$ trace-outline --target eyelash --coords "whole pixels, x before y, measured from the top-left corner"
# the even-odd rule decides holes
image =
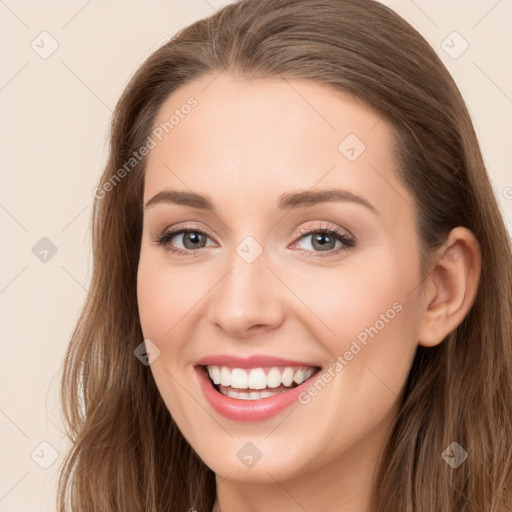
[[[331,249],[322,254],[323,251],[314,251],[303,249],[298,249],[304,252],[313,253],[315,257],[324,258],[336,255],[343,251],[346,251],[356,246],[356,242],[353,237],[349,237],[337,230],[330,227],[321,225],[312,229],[310,228],[299,231],[299,237],[295,240],[298,241],[307,235],[322,234],[326,234],[335,238],[342,242],[342,246],[336,249]],[[158,235],[155,241],[158,245],[162,246],[166,251],[170,251],[179,256],[192,257],[198,255],[199,251],[205,247],[194,249],[186,249],[174,248],[168,245],[168,242],[177,235],[192,232],[201,234],[209,238],[207,234],[203,231],[198,229],[193,226],[185,226],[173,231],[164,231]]]

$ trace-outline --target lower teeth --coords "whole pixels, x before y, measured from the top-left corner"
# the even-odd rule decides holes
[[[219,385],[214,387],[221,393],[226,396],[237,399],[244,400],[257,400],[275,395],[286,391],[293,388],[289,387],[271,388],[266,388],[262,390],[237,390],[233,388]]]

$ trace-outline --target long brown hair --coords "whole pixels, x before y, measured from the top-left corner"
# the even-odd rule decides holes
[[[142,228],[142,204],[145,158],[124,173],[118,172],[149,137],[157,111],[167,97],[180,86],[208,74],[213,77],[222,72],[248,78],[308,78],[354,95],[381,113],[394,127],[397,172],[415,200],[417,226],[423,256],[442,245],[450,228],[463,225],[474,233],[481,247],[482,267],[476,301],[460,325],[438,347],[417,349],[400,410],[379,468],[373,499],[374,509],[383,512],[494,512],[512,509],[512,253],[508,235],[484,164],[472,121],[456,84],[432,48],[416,30],[386,6],[371,0],[242,0],[182,30],[149,57],[129,82],[115,109],[111,126],[109,159],[97,189],[92,220],[93,274],[87,299],[68,348],[63,369],[61,395],[64,418],[73,444],[63,463],[59,483],[58,509],[85,512],[211,510],[215,496],[215,475],[196,454],[174,424],[148,368],[133,355],[143,338],[137,313],[136,280]],[[468,459],[455,470],[440,455],[454,441],[468,451]]]

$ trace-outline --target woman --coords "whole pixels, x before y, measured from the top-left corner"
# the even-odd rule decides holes
[[[113,116],[109,160],[97,189],[93,222],[94,271],[90,292],[68,350],[62,382],[64,414],[74,443],[62,469],[58,510],[233,511],[321,510],[372,511],[505,511],[512,507],[512,264],[510,243],[486,171],[468,110],[451,76],[426,41],[391,9],[371,0],[244,0],[186,28],[148,58],[129,83]]]

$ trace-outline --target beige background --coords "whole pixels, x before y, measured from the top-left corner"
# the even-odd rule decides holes
[[[0,423],[1,456],[0,491],[0,512],[55,511],[56,474],[67,446],[62,432],[57,399],[59,372],[67,344],[87,291],[91,270],[89,230],[93,190],[104,166],[107,128],[111,112],[127,80],[148,55],[181,27],[213,13],[223,2],[210,0],[132,2],[88,0],[42,2],[14,0],[0,1],[0,32],[3,62],[0,71],[2,185],[0,193],[0,221],[3,245],[0,279],[0,304],[2,316]],[[511,0],[414,0],[393,0],[385,2],[415,26],[433,45],[456,80],[472,114],[495,190],[512,233],[512,185],[510,137],[512,130],[512,78],[511,67],[512,41],[508,24],[512,18]],[[58,248],[55,255],[48,253],[46,263],[39,260],[31,249],[45,236]],[[457,31],[470,47],[455,59],[465,42],[452,32]],[[59,47],[51,56],[44,55],[57,41]]]

